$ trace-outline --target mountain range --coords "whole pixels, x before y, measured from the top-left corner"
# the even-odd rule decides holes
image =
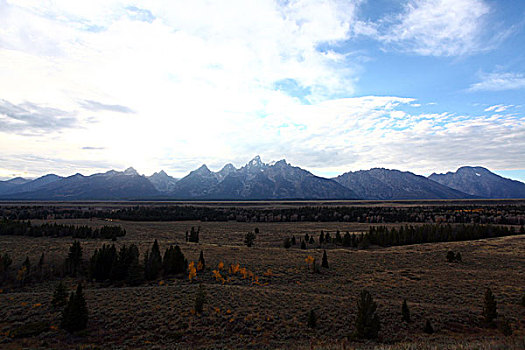
[[[257,156],[241,168],[236,168],[231,164],[226,165],[220,170],[214,173],[205,164],[179,180],[161,171],[148,176],[141,175],[131,167],[122,172],[113,170],[88,176],[77,174],[67,177],[49,174],[33,180],[18,177],[5,181],[0,181],[0,200],[54,200],[58,201],[77,200],[295,200],[340,200],[363,199],[379,200],[420,199],[509,198],[525,198],[525,183],[504,178],[481,167],[461,167],[457,171],[444,174],[432,174],[428,178],[408,172],[378,168],[348,172],[331,179],[316,176],[306,170],[291,165],[284,160],[268,164],[261,161],[261,157]]]

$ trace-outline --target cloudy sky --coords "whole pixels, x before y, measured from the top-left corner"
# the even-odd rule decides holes
[[[282,159],[320,175],[330,176],[351,170],[386,167],[424,174],[453,170],[462,165],[480,165],[512,178],[525,179],[525,1],[507,0],[283,0],[167,1],[74,0],[0,0],[0,178],[19,176],[32,177],[52,172],[60,175],[85,174],[132,166],[145,175],[163,169],[171,175],[180,177],[205,162],[214,171],[229,161],[239,167],[258,154],[266,161]]]

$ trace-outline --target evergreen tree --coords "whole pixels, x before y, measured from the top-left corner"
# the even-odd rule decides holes
[[[290,238],[288,238],[288,237],[284,239],[283,243],[283,247],[287,249],[291,247],[291,243]]]
[[[172,246],[166,249],[164,256],[163,263],[163,267],[164,275],[185,273],[186,269],[186,260],[183,253],[178,245]]]
[[[342,245],[342,237],[339,230],[337,230],[336,233],[335,239],[335,243],[340,245],[341,243]]]
[[[112,273],[115,269],[116,262],[117,258],[117,254],[116,249],[114,245],[110,246],[105,244],[99,249],[96,249],[92,256],[90,260],[89,267],[89,276],[97,281],[104,281],[110,279]]]
[[[304,240],[307,244],[309,242],[310,238],[308,234],[306,233],[304,237]]]
[[[292,245],[296,245],[297,244],[295,236],[292,236],[291,241]]]
[[[301,249],[306,249],[306,243],[303,241],[301,241]]]
[[[456,252],[455,261],[460,262],[462,262],[462,257],[460,252],[458,252],[457,254]]]
[[[244,242],[247,247],[252,247],[255,239],[256,237],[255,233],[251,232],[247,232],[245,236]]]
[[[322,267],[325,268],[329,268],[329,266],[327,256],[326,250],[323,251],[322,263]]]
[[[313,236],[310,236],[309,243],[309,244],[313,244],[311,245],[315,244],[315,241]]]
[[[69,300],[66,306],[63,311],[62,318],[61,327],[71,333],[81,330],[86,328],[88,320],[88,312],[86,302],[83,293],[81,284],[78,284],[76,292],[71,293]]]
[[[433,334],[434,332],[434,330],[432,325],[429,319],[427,319],[425,324],[424,331],[425,333],[429,334]]]
[[[327,232],[325,236],[325,242],[327,243],[331,243],[331,237],[329,232]]]
[[[158,278],[161,269],[163,265],[159,247],[157,240],[155,240],[149,253],[147,251],[144,260],[144,276],[146,280],[154,280]]]
[[[199,283],[199,287],[195,298],[195,312],[199,314],[203,312],[203,307],[206,302],[206,293],[203,285]]]
[[[79,241],[74,241],[69,250],[69,252],[65,262],[66,268],[67,273],[75,277],[80,268],[82,260],[82,248]]]
[[[31,264],[28,256],[26,256],[26,258],[22,265],[22,266],[26,268],[27,273],[28,275],[31,270]]]
[[[314,329],[312,328],[316,328],[317,318],[317,317],[314,310],[313,309],[309,311],[308,316],[308,327]]]
[[[191,231],[190,232],[188,241],[190,242],[199,243],[199,239],[200,227],[197,228],[197,230],[193,227],[191,227]]]
[[[135,286],[139,285],[143,282],[144,278],[144,271],[139,261],[139,256],[137,255],[131,262],[128,268],[128,272],[126,278],[126,283],[131,286]]]
[[[51,304],[56,309],[65,306],[67,302],[68,294],[66,288],[62,282],[62,280],[56,287],[53,296]]]
[[[322,230],[319,237],[319,244],[322,245],[324,243],[325,239],[324,233]]]
[[[402,319],[403,321],[409,323],[411,319],[410,318],[410,312],[407,304],[406,299],[405,299],[402,304]]]
[[[494,325],[493,321],[497,316],[497,303],[493,294],[490,288],[487,288],[485,292],[484,299],[484,303],[482,315],[483,315],[485,323],[488,325],[492,326]]]
[[[38,265],[38,269],[41,273],[44,263],[44,257],[45,259],[44,253],[42,253],[39,260]]]
[[[342,246],[348,247],[352,246],[352,238],[349,232],[346,232],[343,238],[342,244],[344,245]]]
[[[354,334],[357,338],[374,339],[378,337],[378,333],[380,329],[380,323],[378,315],[376,313],[377,305],[368,291],[363,290],[360,295],[357,305],[357,313],[356,328]]]
[[[448,251],[446,258],[447,258],[448,262],[454,262],[455,258],[455,255],[453,251]]]
[[[202,249],[200,252],[199,259],[198,261],[201,267],[201,269],[203,269],[204,270],[206,266],[204,257]]]

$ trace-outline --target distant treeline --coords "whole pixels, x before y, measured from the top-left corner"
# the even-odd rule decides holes
[[[357,242],[356,246],[363,242],[384,247],[426,243],[447,242],[473,240],[514,235],[519,234],[525,234],[525,230],[523,226],[518,230],[513,227],[504,226],[482,225],[453,225],[447,224],[443,225],[429,224],[418,226],[411,226],[407,225],[396,228],[395,227],[389,228],[384,226],[374,227],[370,227],[369,232],[359,237],[361,242]]]
[[[472,203],[458,205],[426,205],[405,207],[397,206],[354,207],[346,206],[307,206],[283,208],[269,208],[265,206],[256,207],[228,206],[173,205],[167,206],[137,206],[119,209],[82,207],[72,208],[36,206],[14,207],[0,207],[0,217],[16,220],[43,219],[89,218],[95,217],[134,221],[183,221],[187,220],[216,221],[261,222],[333,222],[388,223],[408,222],[419,223],[451,223],[509,225],[525,225],[525,204],[505,204],[497,205]]]
[[[63,237],[70,236],[74,238],[90,238],[113,239],[119,237],[125,236],[126,231],[119,226],[104,226],[96,229],[86,226],[65,225],[53,223],[53,224],[32,225],[30,221],[18,221],[3,219],[0,223],[0,235],[11,235],[37,237]]]

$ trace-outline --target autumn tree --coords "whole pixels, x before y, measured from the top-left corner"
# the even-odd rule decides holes
[[[206,266],[205,260],[204,257],[202,249],[200,252],[198,263],[198,270],[204,270]]]
[[[63,311],[62,318],[61,327],[71,333],[81,330],[86,328],[88,320],[88,312],[86,303],[81,284],[77,286],[76,292],[72,292],[70,296],[67,304]]]
[[[378,316],[376,313],[377,305],[368,291],[363,290],[360,295],[357,305],[357,317],[354,335],[358,338],[365,339],[374,339],[378,337],[378,333],[380,329],[380,321]]]
[[[490,326],[494,326],[494,320],[497,316],[498,315],[497,310],[497,303],[493,294],[490,288],[487,288],[485,292],[484,299],[484,303],[482,315],[483,315],[485,323]]]

